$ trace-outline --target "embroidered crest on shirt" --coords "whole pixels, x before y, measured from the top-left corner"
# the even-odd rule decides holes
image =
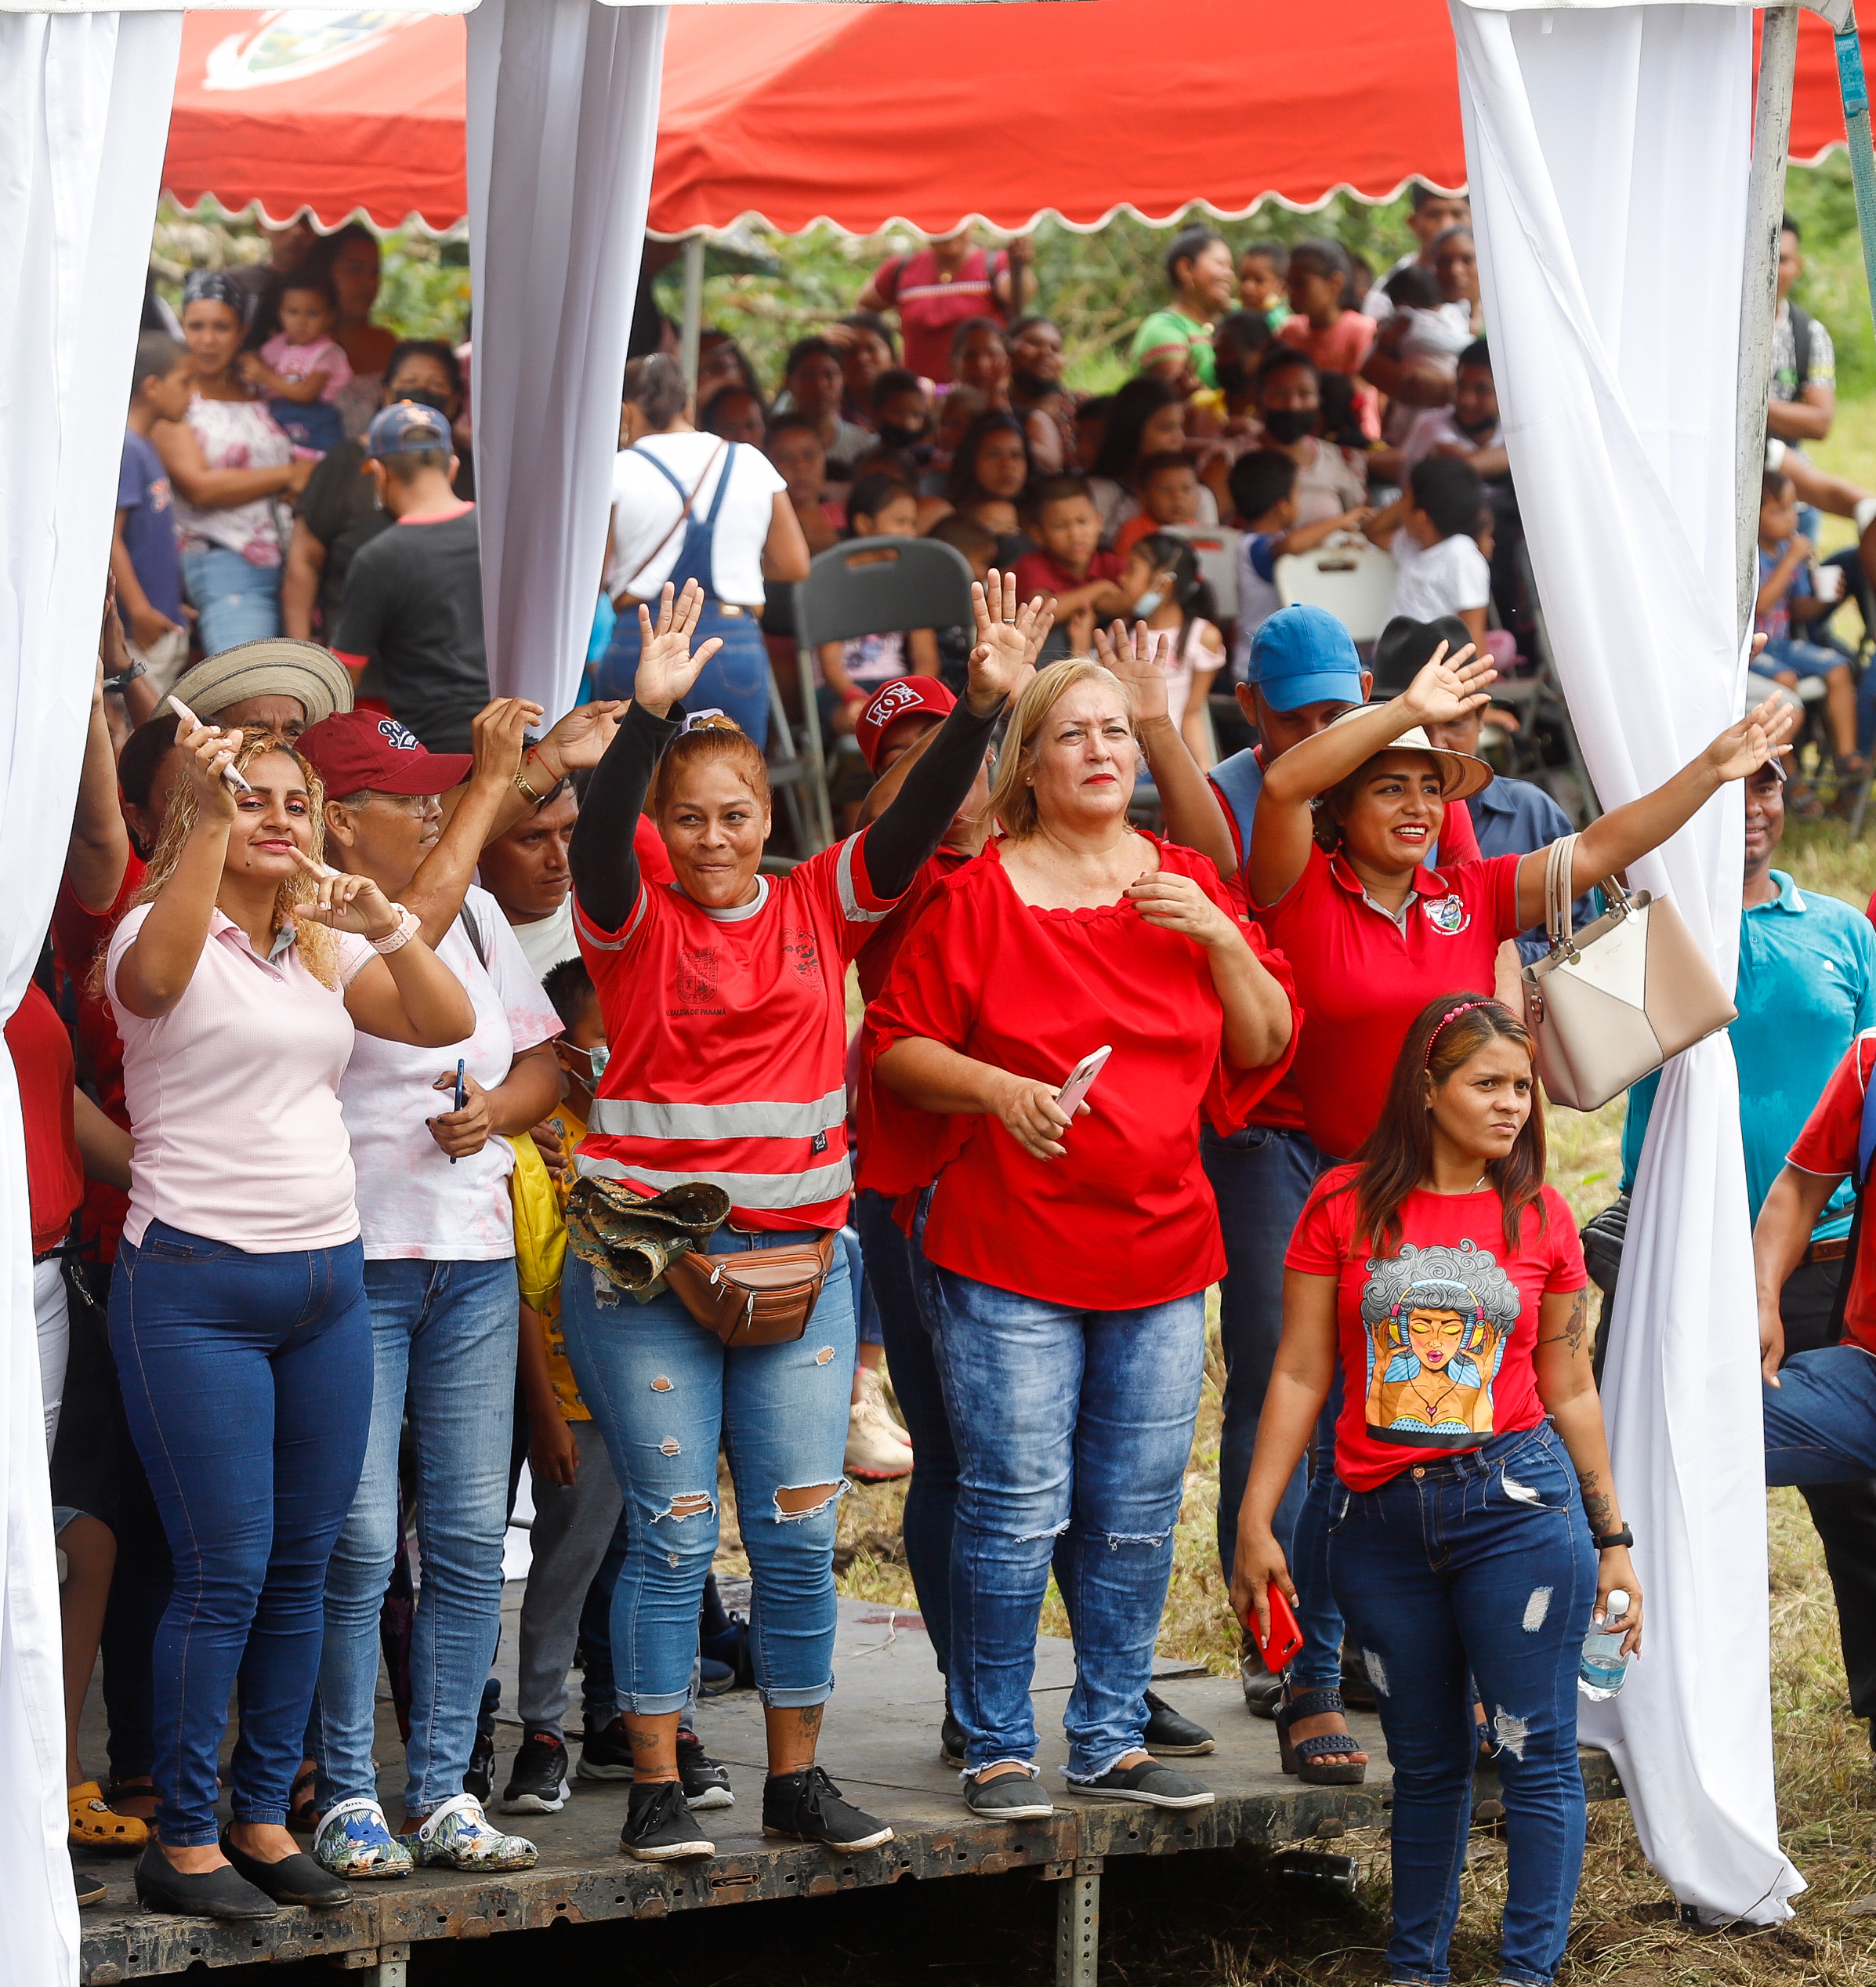
[[[674,988],[677,1004],[668,1010],[673,1015],[696,1014],[719,1014],[726,1011],[719,1006],[705,1006],[716,999],[719,952],[715,946],[680,948]]]
[[[1469,926],[1469,915],[1463,898],[1454,894],[1440,899],[1421,899],[1424,916],[1435,930],[1446,936],[1457,935]]]
[[[1469,1238],[1455,1246],[1403,1245],[1398,1256],[1369,1259],[1360,1314],[1367,1336],[1366,1419],[1369,1436],[1378,1442],[1456,1450],[1479,1447],[1494,1433],[1491,1387],[1521,1308],[1521,1293],[1504,1268]]]
[[[786,928],[782,934],[782,952],[799,977],[806,981],[820,978],[820,964],[815,934],[810,928]]]

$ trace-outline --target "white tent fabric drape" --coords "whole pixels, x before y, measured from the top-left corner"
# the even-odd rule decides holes
[[[1470,183],[1496,381],[1539,595],[1590,773],[1606,806],[1657,787],[1738,715],[1745,662],[1735,622],[1734,418],[1751,108],[1751,14],[1731,7],[1668,5],[1506,14],[1453,2]],[[1723,1034],[1678,1059],[1664,1077],[1635,1187],[1605,1387],[1614,1470],[1646,1594],[1645,1651],[1617,1699],[1584,1708],[1584,1735],[1616,1755],[1644,1849],[1679,1899],[1711,1919],[1783,1920],[1802,1881],[1779,1850],[1772,1771],[1762,1437],[1752,1272],[1733,1059]],[[1737,786],[1727,789],[1633,879],[1671,896],[1729,985],[1737,962],[1743,813]]]
[[[484,0],[469,17],[467,143],[475,317],[473,385],[485,628],[492,684],[498,694],[528,696],[545,706],[549,722],[575,702],[603,557],[622,379],[649,199],[667,13],[664,6],[618,7],[589,0]]]
[[[132,365],[180,37],[181,13],[0,14],[0,64],[9,108],[0,121],[0,260],[9,305],[0,320],[0,832],[6,886],[0,894],[0,1015],[11,1016],[24,992],[46,931],[62,863],[90,700]],[[0,1055],[0,1469],[6,1501],[0,1563],[0,1761],[9,1797],[0,1803],[0,1868],[7,1871],[5,1937],[0,1939],[0,1987],[63,1987],[77,1978],[78,1927],[67,1851],[59,1606],[34,1335],[27,1191],[19,1100],[10,1058]]]

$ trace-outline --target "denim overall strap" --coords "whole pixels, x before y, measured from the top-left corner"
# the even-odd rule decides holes
[[[685,535],[667,579],[680,593],[687,581],[694,578],[709,601],[719,598],[714,582],[714,530],[734,466],[737,443],[726,443],[723,453],[723,466],[708,513],[701,520],[694,510],[686,520]],[[639,445],[634,449],[669,482],[684,502],[692,497],[669,466]]]

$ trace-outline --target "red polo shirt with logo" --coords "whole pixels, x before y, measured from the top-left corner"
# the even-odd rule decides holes
[[[1498,947],[1521,929],[1517,912],[1517,871],[1523,857],[1515,854],[1415,871],[1410,898],[1398,920],[1371,902],[1346,861],[1313,846],[1302,876],[1274,906],[1256,908],[1260,924],[1291,964],[1304,1018],[1291,1071],[1309,1137],[1331,1156],[1350,1159],[1374,1126],[1407,1031],[1422,1007],[1440,993],[1493,993]]]

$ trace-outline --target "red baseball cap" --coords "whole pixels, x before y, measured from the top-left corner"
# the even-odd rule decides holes
[[[855,738],[870,770],[876,771],[878,755],[885,732],[900,719],[915,713],[928,713],[941,720],[955,708],[956,697],[940,679],[927,676],[898,679],[882,686],[863,708],[855,723]]]
[[[329,796],[340,797],[368,789],[400,795],[422,796],[438,794],[457,786],[468,777],[474,761],[469,753],[431,753],[397,720],[378,712],[360,709],[336,713],[306,729],[296,741],[298,751],[313,764]]]

